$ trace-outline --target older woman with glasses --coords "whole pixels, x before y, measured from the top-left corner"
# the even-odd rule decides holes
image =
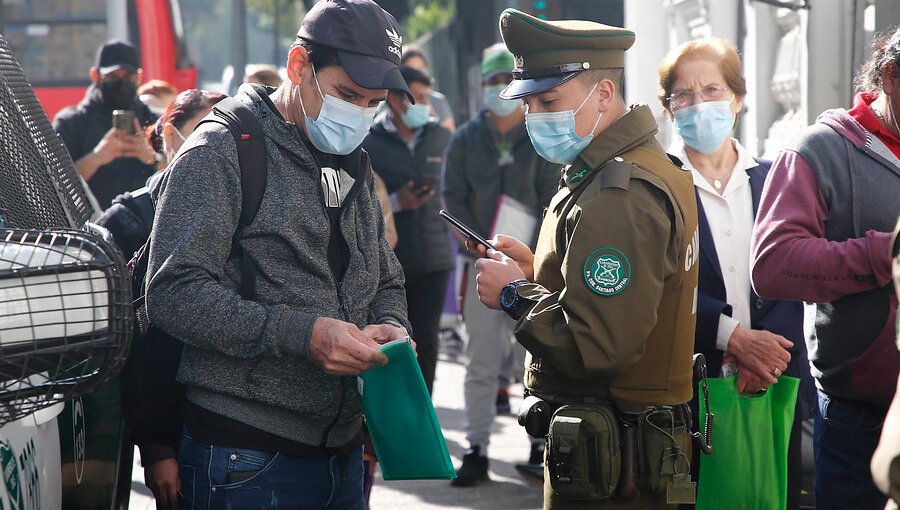
[[[737,51],[729,42],[715,37],[685,42],[666,56],[659,67],[659,97],[683,144],[680,158],[693,175],[698,205],[701,254],[695,340],[695,351],[705,354],[709,375],[737,373],[737,387],[740,392],[752,393],[764,390],[783,374],[810,380],[803,334],[803,311],[801,302],[764,300],[755,294],[750,283],[750,243],[756,208],[771,161],[755,158],[732,136],[747,92]],[[788,466],[789,480],[787,508],[797,508],[800,489],[800,422],[804,413],[797,412],[791,438]],[[696,414],[696,397],[693,408]]]

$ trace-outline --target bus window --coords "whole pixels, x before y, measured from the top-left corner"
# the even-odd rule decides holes
[[[73,86],[86,87],[90,82],[88,72],[94,61],[96,50],[107,38],[106,0],[80,0],[76,2],[62,2],[50,0],[3,0],[4,34],[19,60],[28,79],[34,87],[59,86]]]

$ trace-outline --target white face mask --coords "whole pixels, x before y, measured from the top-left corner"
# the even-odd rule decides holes
[[[175,158],[177,152],[175,149],[168,146],[164,138],[163,145],[164,153],[167,159],[167,162],[171,163]],[[186,142],[186,138],[174,124],[170,124],[174,130],[177,136],[181,139],[182,143]]]

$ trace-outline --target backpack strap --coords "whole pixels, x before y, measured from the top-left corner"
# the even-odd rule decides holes
[[[232,252],[238,252],[241,258],[241,295],[247,299],[255,299],[255,264],[240,246],[239,241],[243,228],[251,224],[258,212],[263,196],[267,179],[267,151],[265,141],[265,134],[257,117],[244,102],[229,96],[213,106],[212,113],[203,119],[198,125],[207,122],[213,122],[226,126],[235,139],[241,176],[242,206],[238,227],[233,235]]]

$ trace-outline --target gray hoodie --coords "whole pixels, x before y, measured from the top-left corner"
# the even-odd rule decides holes
[[[151,236],[147,304],[152,323],[185,342],[178,378],[193,404],[273,434],[309,445],[335,447],[348,443],[359,431],[361,417],[355,377],[328,376],[308,358],[312,326],[319,316],[341,319],[359,326],[389,321],[408,327],[402,270],[384,237],[384,225],[370,166],[366,162],[361,175],[352,176],[341,170],[340,178],[349,190],[340,219],[340,228],[349,250],[349,261],[343,281],[336,282],[328,263],[327,252],[330,226],[321,185],[322,173],[295,126],[286,122],[262,95],[266,89],[244,85],[236,96],[255,112],[267,137],[268,177],[263,199],[254,222],[243,231],[240,244],[256,266],[256,301],[244,300],[237,292],[240,280],[240,260],[232,255],[232,240],[241,211],[240,172],[235,141],[227,129],[215,123],[204,123],[189,138],[159,188],[155,222]],[[364,157],[361,148],[346,158]]]

